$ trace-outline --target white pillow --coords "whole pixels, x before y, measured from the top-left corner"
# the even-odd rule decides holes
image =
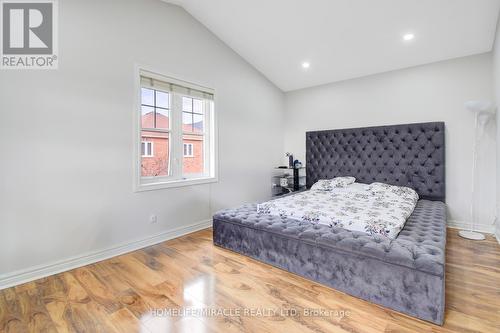
[[[311,190],[326,191],[331,191],[336,188],[343,188],[348,186],[349,185],[354,183],[356,179],[353,177],[347,176],[349,177],[336,177],[332,179],[323,180],[319,180],[315,183],[312,185]]]

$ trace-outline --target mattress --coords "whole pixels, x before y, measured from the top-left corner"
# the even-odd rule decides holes
[[[418,194],[410,188],[377,183],[369,185],[358,183],[354,183],[346,186],[332,188],[328,190],[311,190],[268,201],[258,205],[258,212],[271,215],[300,220],[316,224],[323,224],[329,226],[337,226],[349,230],[365,232],[371,234],[380,234],[390,238],[396,238],[414,209],[418,200]]]
[[[234,251],[321,283],[352,295],[437,324],[442,324],[444,316],[444,289],[446,226],[446,208],[444,202],[420,200],[403,228],[396,239],[390,239],[381,235],[371,235],[361,232],[291,219],[284,219],[278,216],[257,214],[257,204],[251,204],[215,213],[213,220],[213,236],[215,245]]]

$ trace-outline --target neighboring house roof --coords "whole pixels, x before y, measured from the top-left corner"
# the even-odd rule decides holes
[[[149,128],[154,129],[154,112],[149,112],[142,115],[142,128]],[[169,127],[169,117],[159,113],[156,113],[156,128],[161,129],[165,129]],[[201,121],[190,124],[183,124],[183,131],[188,132],[203,132],[203,122]],[[153,131],[149,133],[154,133]]]

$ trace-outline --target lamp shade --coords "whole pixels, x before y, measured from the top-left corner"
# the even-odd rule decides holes
[[[494,113],[494,109],[492,107],[492,103],[488,101],[484,101],[472,100],[471,101],[467,101],[465,104],[465,108],[470,111],[475,112],[489,112]]]

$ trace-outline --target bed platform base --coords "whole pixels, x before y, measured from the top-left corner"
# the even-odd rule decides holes
[[[320,283],[351,295],[439,325],[443,323],[445,298],[444,293],[444,244],[441,240],[446,239],[445,216],[445,205],[438,202],[422,201],[419,205],[398,238],[392,241],[382,236],[378,237],[322,225],[314,225],[293,220],[283,220],[279,217],[257,214],[255,205],[248,205],[235,209],[222,211],[214,216],[213,225],[213,234],[214,244]],[[422,218],[426,218],[429,222],[423,223]]]

